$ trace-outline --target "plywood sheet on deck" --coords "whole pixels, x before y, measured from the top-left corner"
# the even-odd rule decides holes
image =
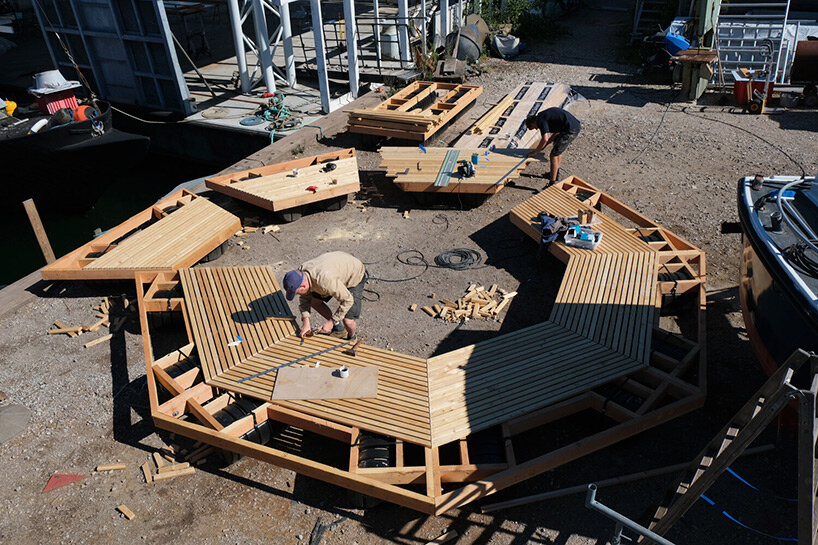
[[[339,370],[325,367],[286,367],[279,370],[272,397],[273,400],[297,399],[339,399],[372,398],[377,397],[378,383],[378,369],[374,367],[368,367],[349,369],[349,375],[343,379],[339,374]]]

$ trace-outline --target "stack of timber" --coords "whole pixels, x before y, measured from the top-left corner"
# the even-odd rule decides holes
[[[412,192],[465,193],[493,194],[498,192],[512,180],[519,177],[522,172],[533,159],[527,157],[528,150],[505,150],[430,148],[383,147],[380,151],[381,157],[380,168],[386,169],[386,178],[392,178],[394,183],[403,191]],[[472,162],[473,155],[477,155],[477,162],[474,176],[464,177],[458,170],[458,162],[465,161]]]
[[[133,279],[138,270],[172,271],[191,266],[209,254],[232,236],[241,226],[239,218],[207,200],[183,189],[171,195],[40,270],[44,280]]]
[[[553,242],[548,250],[567,265],[553,312],[540,323],[425,359],[360,344],[354,352],[347,342],[321,335],[300,340],[292,314],[271,270],[265,267],[188,268],[174,273],[141,272],[136,281],[152,419],[158,427],[205,444],[260,459],[327,482],[431,514],[441,514],[593,452],[702,406],[706,375],[704,347],[704,252],[580,179],[570,177],[514,208],[510,219],[526,233],[539,240],[535,216],[541,210],[572,216],[579,209],[608,207],[636,227],[625,227],[604,210],[596,210],[605,242],[592,252]],[[280,368],[313,368],[319,363],[322,368],[378,369],[377,397],[357,399],[272,399]],[[332,463],[262,445],[249,436],[270,420],[325,437],[327,450],[342,443],[349,452]],[[589,410],[601,414],[600,425],[573,443],[527,451],[524,462],[514,446],[534,432],[547,434],[550,425],[574,426]],[[167,355],[155,358],[149,314],[170,309],[183,315],[190,343]],[[694,294],[674,301],[674,312],[682,307],[693,312],[700,322],[691,339],[658,328],[658,319],[665,293]],[[474,458],[474,434],[485,431],[480,437],[498,437],[499,461],[488,463]],[[385,467],[365,467],[372,438],[390,445]],[[233,407],[239,418],[224,420],[225,407]],[[404,457],[404,446],[421,456]]]
[[[354,147],[339,151],[321,154],[267,166],[240,171],[207,179],[205,183],[208,188],[240,200],[271,211],[278,212],[295,208],[312,203],[331,200],[338,203],[339,207],[346,203],[346,195],[359,191],[360,187],[356,156]]]
[[[419,81],[411,84],[374,108],[350,110],[348,130],[354,133],[376,135],[424,142],[471,104],[483,91],[482,87],[469,85]]]
[[[463,296],[458,298],[454,301],[441,297],[438,302],[430,306],[422,306],[421,310],[433,318],[439,318],[445,321],[452,322],[461,320],[466,321],[473,319],[491,319],[498,320],[500,312],[505,308],[517,292],[508,292],[493,284],[489,289],[472,283]],[[417,305],[413,305],[409,309],[414,311]]]
[[[566,108],[572,101],[571,88],[565,84],[530,81],[522,84],[494,106],[482,117],[462,136],[451,145],[455,148],[464,149],[479,148],[483,149],[498,148],[507,148],[518,149],[533,148],[540,137],[539,130],[528,130],[525,125],[525,118],[552,107]]]

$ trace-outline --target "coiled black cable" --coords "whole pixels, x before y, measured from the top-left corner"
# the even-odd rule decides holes
[[[476,250],[461,248],[456,248],[444,252],[438,255],[434,258],[434,262],[438,267],[456,270],[464,270],[473,268],[479,265],[482,261],[482,254]]]

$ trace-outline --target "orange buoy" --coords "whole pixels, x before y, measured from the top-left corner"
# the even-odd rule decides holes
[[[74,121],[84,121],[90,118],[94,118],[99,115],[97,111],[91,106],[87,105],[81,105],[74,110],[73,117]]]

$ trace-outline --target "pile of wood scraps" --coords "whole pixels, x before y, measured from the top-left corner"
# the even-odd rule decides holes
[[[420,307],[422,311],[434,318],[438,318],[450,322],[473,319],[491,319],[502,322],[499,316],[512,299],[518,293],[515,291],[509,292],[500,288],[495,283],[488,289],[472,283],[463,296],[454,301],[441,297],[436,305]],[[410,307],[410,311],[415,311],[419,305],[414,304]],[[437,299],[436,294],[429,296],[433,299]]]
[[[374,108],[350,110],[348,128],[350,132],[413,140],[423,142],[439,130],[473,102],[483,91],[483,87],[457,84],[420,81],[414,82]]]
[[[111,321],[110,311],[114,304],[118,304],[122,311],[132,310],[136,307],[131,306],[127,296],[123,295],[118,298],[104,297],[101,302],[92,308],[96,313],[96,317],[98,320],[91,325],[69,326],[63,322],[58,320],[53,323],[53,327],[47,331],[47,335],[55,335],[64,334],[70,337],[75,337],[84,333],[97,331],[104,326],[110,329],[111,333],[90,341],[83,346],[89,348],[111,339],[114,333],[120,329],[129,318],[127,314],[122,314]]]
[[[142,464],[141,469],[146,482],[149,483],[171,479],[176,477],[194,474],[196,470],[192,465],[202,465],[206,460],[205,456],[215,450],[207,445],[199,445],[190,452],[186,450],[180,450],[176,445],[170,445],[152,453],[148,461]]]

